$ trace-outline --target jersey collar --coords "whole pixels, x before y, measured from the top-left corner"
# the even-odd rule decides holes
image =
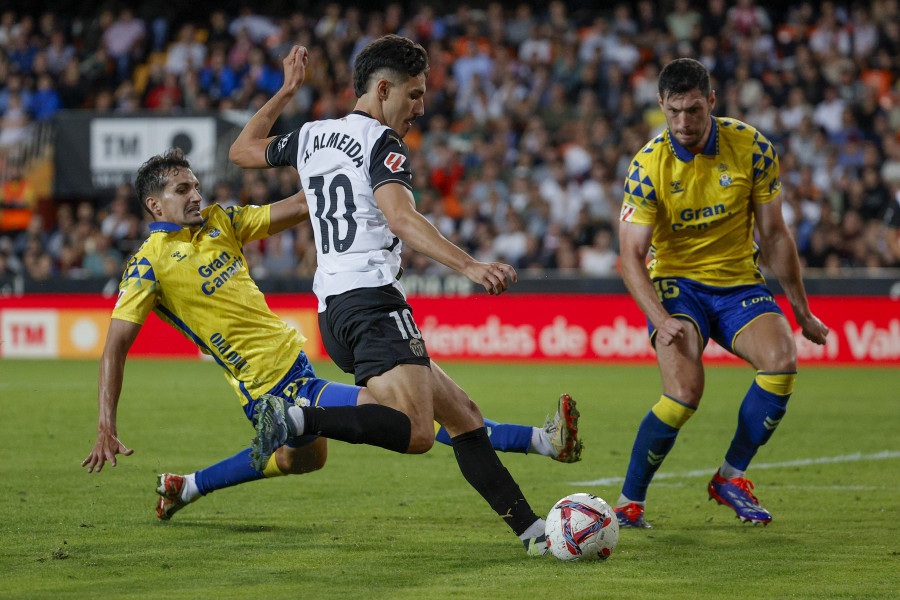
[[[191,231],[190,227],[183,227],[171,222],[166,222],[162,221],[154,222],[149,225],[150,234],[159,232],[168,233],[187,231],[192,236],[204,228],[208,221],[208,216],[197,229],[196,231]]]
[[[168,222],[159,221],[149,224],[149,231],[152,233],[160,232],[164,232],[169,233],[179,231],[184,228],[174,223]]]
[[[710,117],[712,121],[710,134],[706,144],[700,154],[710,156],[714,156],[718,154],[718,126],[716,118]],[[670,147],[673,153],[679,159],[684,162],[688,162],[692,161],[695,155],[679,143],[669,131],[668,136]]]
[[[375,119],[371,115],[361,110],[353,110],[350,114],[358,115],[372,119]]]

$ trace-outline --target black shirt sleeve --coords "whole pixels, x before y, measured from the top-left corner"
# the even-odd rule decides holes
[[[408,148],[397,133],[391,129],[387,129],[373,146],[370,158],[370,176],[373,191],[385,183],[398,183],[412,190],[412,174],[410,165]]]
[[[267,162],[271,167],[292,166],[297,168],[298,149],[299,141],[299,128],[287,134],[274,138],[269,144],[266,149],[265,156]]]

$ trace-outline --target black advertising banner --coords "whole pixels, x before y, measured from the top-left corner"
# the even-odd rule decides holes
[[[56,137],[54,194],[61,197],[89,195],[111,189],[123,182],[132,182],[135,172],[150,156],[164,152],[174,146],[182,149],[200,179],[210,181],[214,178],[203,178],[213,174],[216,156],[217,119],[210,116],[195,116],[173,117],[143,116],[113,117],[80,111],[64,111],[54,118]]]

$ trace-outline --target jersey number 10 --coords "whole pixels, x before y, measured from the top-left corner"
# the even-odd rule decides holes
[[[347,251],[353,243],[357,229],[357,224],[353,217],[356,209],[351,180],[344,174],[338,173],[332,180],[327,190],[327,198],[325,192],[325,178],[321,176],[310,177],[309,186],[315,194],[316,200],[316,206],[315,215],[318,220],[321,236],[322,254],[328,254],[333,244],[335,251],[339,253]],[[343,191],[345,211],[341,217],[347,225],[346,237],[340,238],[338,219],[335,215],[338,207],[338,191]],[[331,231],[329,236],[329,223]]]

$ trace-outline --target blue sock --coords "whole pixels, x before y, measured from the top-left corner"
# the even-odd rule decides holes
[[[195,482],[201,494],[205,495],[216,490],[251,481],[262,479],[264,475],[252,467],[250,455],[251,448],[247,448],[233,456],[204,469],[195,472]]]
[[[323,407],[346,406],[356,406],[360,388],[356,386],[334,382],[329,382],[320,391],[317,398],[312,399],[315,406]]]
[[[790,394],[779,394],[764,390],[759,384],[759,377],[750,387],[740,407],[737,429],[725,458],[728,464],[741,471],[745,471],[758,449],[768,441],[785,413]]]
[[[625,481],[623,485],[622,495],[633,501],[640,502],[645,501],[648,487],[653,477],[667,454],[673,446],[680,429],[664,423],[651,409],[643,420],[639,428],[633,447]]]
[[[484,418],[485,426],[489,434],[489,438],[494,449],[503,452],[509,452],[528,453],[531,444],[532,427],[524,425],[500,423]],[[435,437],[436,441],[447,445],[451,444],[451,438],[444,428],[440,427]]]

